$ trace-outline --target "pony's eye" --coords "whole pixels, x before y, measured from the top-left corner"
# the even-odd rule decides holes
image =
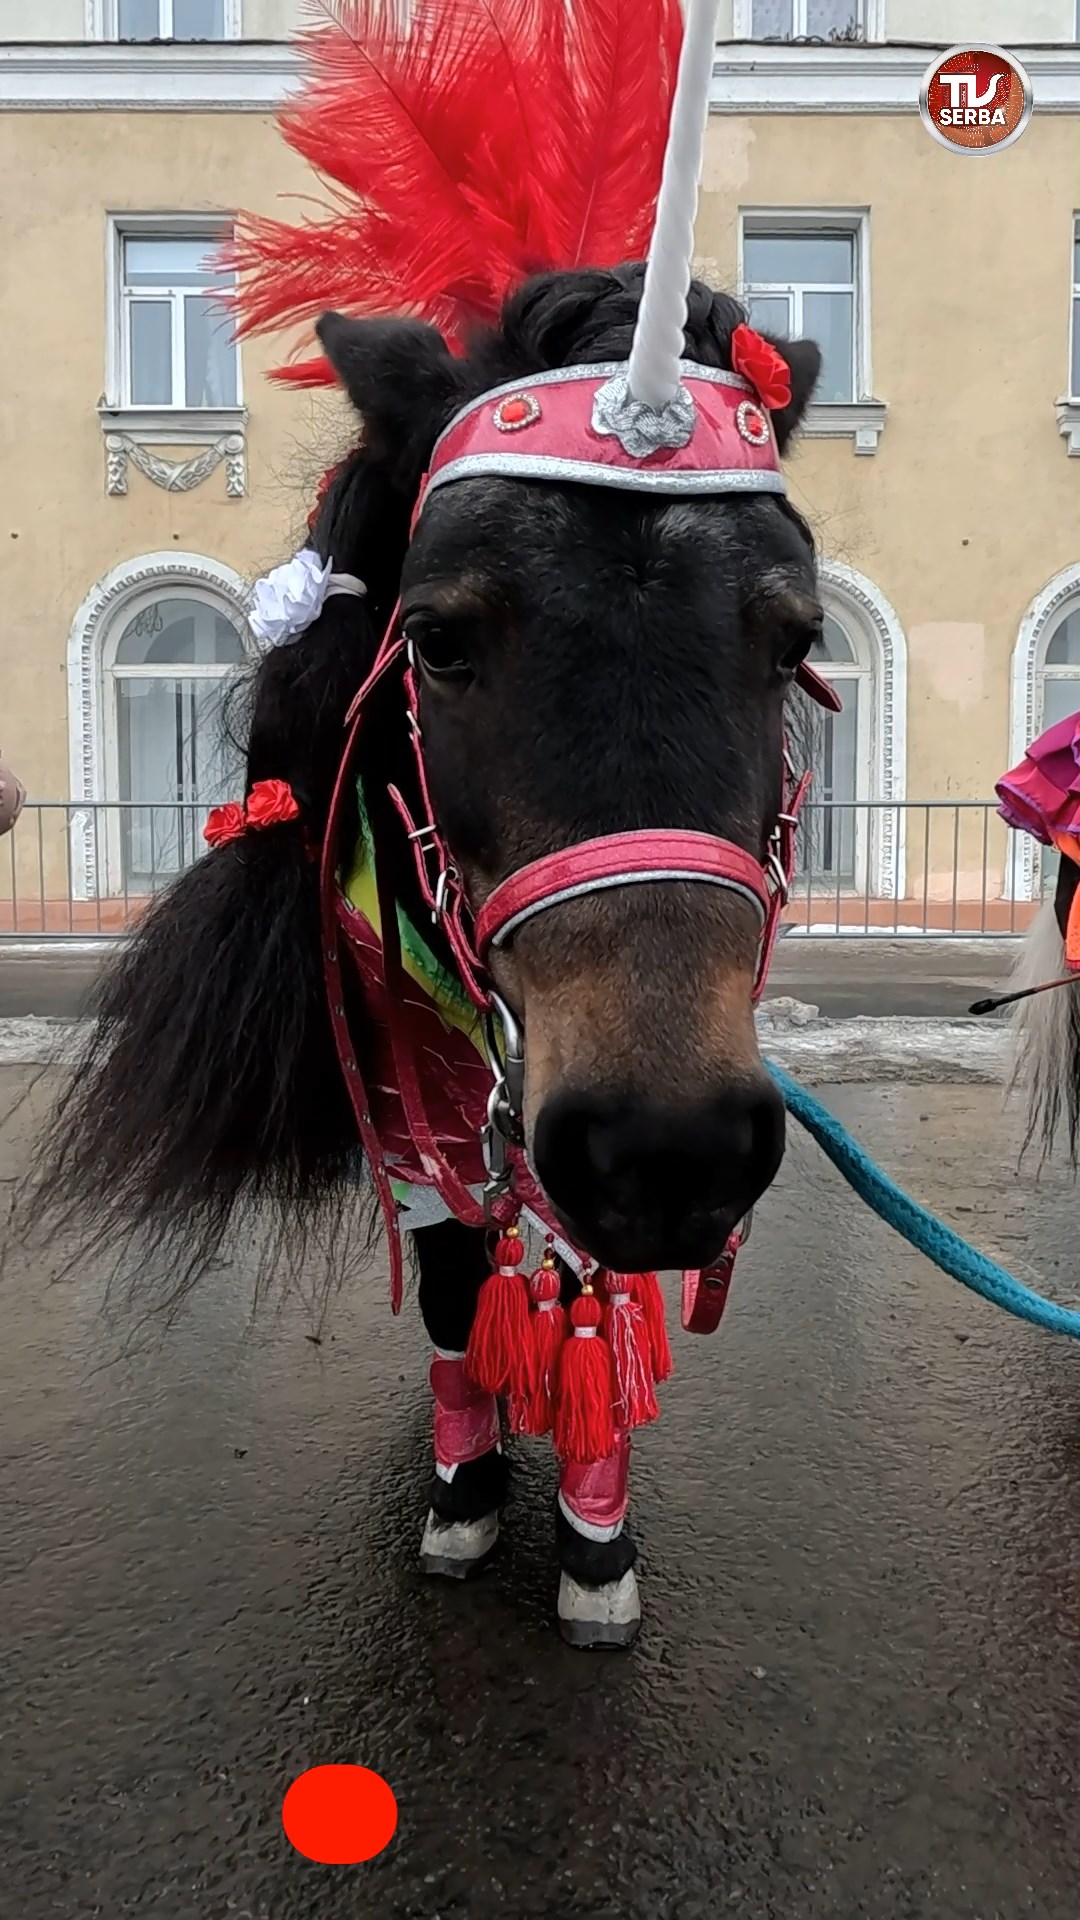
[[[807,658],[815,642],[821,638],[822,627],[820,621],[797,626],[789,626],[783,634],[779,665],[781,672],[788,675],[794,674],[797,669]]]
[[[465,654],[462,633],[451,625],[443,624],[428,615],[414,614],[405,621],[403,630],[421,670],[431,679],[467,679],[472,677],[472,668]]]

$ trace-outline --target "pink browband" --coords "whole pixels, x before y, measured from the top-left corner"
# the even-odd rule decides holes
[[[495,388],[461,411],[444,431],[433,451],[425,492],[460,479],[501,476],[641,490],[668,497],[733,493],[786,492],[771,421],[747,381],[737,374],[683,362],[682,424],[676,419],[674,435],[682,444],[662,444],[664,428],[647,407],[620,413],[618,385],[625,377],[626,367],[612,362],[537,374],[526,381]]]

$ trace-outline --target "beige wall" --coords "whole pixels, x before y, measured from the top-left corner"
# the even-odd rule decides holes
[[[911,797],[985,797],[1008,759],[1009,669],[1020,622],[1031,600],[1057,570],[1080,559],[1080,462],[1067,459],[1053,408],[1066,383],[1072,221],[1076,192],[1077,123],[1066,116],[1035,118],[1022,140],[1005,154],[976,161],[956,157],[935,145],[914,116],[779,116],[712,120],[699,244],[733,285],[739,206],[871,207],[874,393],[888,404],[888,421],[875,457],[856,457],[849,441],[805,440],[789,469],[793,495],[815,527],[823,552],[868,574],[893,605],[907,637],[909,660],[907,791]]]
[[[0,0],[0,41],[70,40],[76,41],[86,37],[86,0]]]
[[[288,38],[306,18],[303,0],[243,0],[242,15],[242,31],[245,38],[280,39]]]
[[[1075,39],[1075,0],[886,0],[886,32],[889,39],[914,39],[957,44],[964,41],[987,42],[1015,47],[1042,41],[1067,43]]]

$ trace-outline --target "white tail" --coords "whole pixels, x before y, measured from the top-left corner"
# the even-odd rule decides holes
[[[631,398],[658,411],[673,401],[679,386],[693,254],[695,222],[714,59],[717,0],[688,0],[686,24],[655,223],[647,264],[643,294],[627,371]]]
[[[1014,1052],[1009,1094],[1022,1090],[1028,1101],[1028,1141],[1039,1137],[1043,1154],[1048,1153],[1060,1126],[1066,1136],[1071,1155],[1075,1158],[1080,1120],[1080,1086],[1077,1076],[1080,1065],[1080,993],[1077,986],[1065,986],[1020,1002],[1011,1012]],[[1024,990],[1065,974],[1064,944],[1052,900],[1044,902],[1021,951],[1012,981],[1013,990]]]

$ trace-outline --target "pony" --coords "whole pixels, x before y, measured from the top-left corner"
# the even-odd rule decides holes
[[[384,944],[388,914],[416,934],[431,978],[456,983],[461,953],[445,916],[431,913],[420,850],[428,804],[470,919],[521,871],[594,841],[677,832],[724,844],[757,871],[769,861],[785,808],[785,740],[793,691],[822,622],[812,534],[782,490],[646,490],[500,471],[499,459],[420,498],[442,435],[485,395],[519,393],[537,410],[572,369],[626,370],[640,342],[650,260],[558,266],[520,276],[490,317],[454,329],[414,315],[322,313],[318,345],[358,419],[353,447],[327,478],[310,524],[310,567],[345,584],[261,657],[245,700],[246,802],[208,828],[211,850],[154,902],[102,982],[91,1041],[58,1103],[47,1144],[44,1192],[50,1209],[166,1263],[179,1298],[236,1233],[272,1216],[282,1259],[345,1244],[372,1195],[350,1077],[378,1084],[384,1059],[355,969],[327,999],[326,901],[377,846]],[[605,1339],[653,1373],[639,1385],[645,1419],[666,1363],[656,1295],[622,1280],[662,1268],[709,1269],[776,1174],[784,1151],[784,1107],[758,1052],[752,1003],[761,968],[761,916],[747,887],[634,871],[634,884],[565,889],[485,956],[496,1005],[523,1034],[519,1165],[545,1201],[550,1232],[533,1320],[571,1319],[582,1339],[567,1339],[587,1402]],[[434,1351],[435,1463],[421,1553],[427,1572],[461,1578],[481,1569],[495,1545],[508,1482],[498,1397],[470,1357],[492,1261],[483,1224],[408,1210],[423,1321]],[[564,1449],[556,1516],[560,1629],[574,1645],[629,1645],[641,1618],[627,1515],[628,1422],[617,1422],[605,1450]],[[674,354],[703,380],[733,381],[745,309],[687,272]],[[809,404],[821,359],[813,343],[752,338],[780,382],[745,434],[785,453]],[[496,1281],[510,1278],[523,1255],[516,1228],[497,1216]],[[413,702],[411,732],[399,672],[381,671],[386,635],[397,633]],[[346,727],[364,688],[360,744],[342,774]],[[396,30],[367,9],[383,58]],[[604,1297],[593,1298],[588,1261],[608,1274]],[[467,1018],[443,998],[444,1025]],[[657,4],[667,34],[679,9]],[[398,968],[399,1001],[415,992]]]

